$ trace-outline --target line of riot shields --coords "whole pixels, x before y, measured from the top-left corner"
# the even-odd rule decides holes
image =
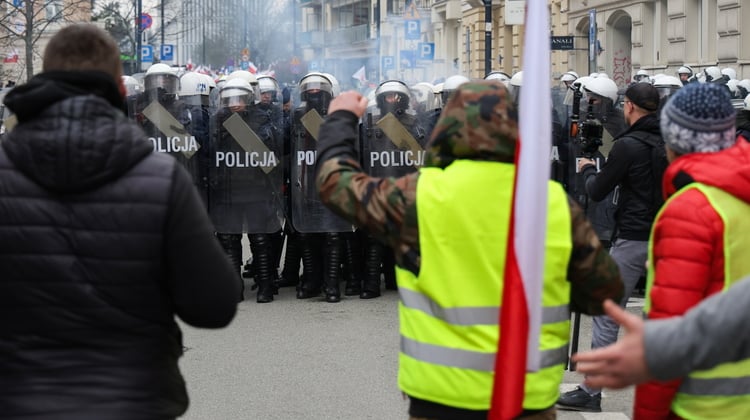
[[[300,106],[285,113],[277,97],[269,104],[261,104],[258,93],[242,108],[211,98],[218,96],[207,87],[204,92],[178,95],[176,81],[171,88],[166,80],[145,87],[144,91],[128,97],[128,109],[131,117],[140,123],[156,151],[173,155],[190,174],[218,231],[236,233],[278,231],[287,219],[298,232],[351,232],[353,226],[328,210],[319,199],[315,185],[316,144],[327,107],[307,98],[302,90]],[[379,177],[400,176],[415,170],[424,164],[424,148],[439,112],[436,106],[420,107],[414,95],[416,91],[397,81],[389,81],[391,89],[402,103],[390,104],[385,101],[385,91],[372,102],[362,122],[359,148],[362,168],[370,175]],[[596,221],[602,217],[594,217],[598,204],[587,200],[583,180],[577,170],[577,160],[583,157],[592,158],[602,164],[612,141],[611,130],[590,131],[593,124],[606,118],[606,110],[588,110],[586,103],[578,105],[573,88],[555,87],[551,91],[553,108],[553,145],[550,156],[552,178],[560,182],[573,197],[584,206],[603,240],[609,240],[611,227]],[[571,133],[571,126],[582,128],[578,133]],[[590,139],[592,133],[599,138]]]
[[[328,103],[317,103],[310,93],[301,92],[303,97],[299,106],[285,115],[278,100],[265,105],[251,95],[243,100],[230,95],[231,86],[221,86],[223,101],[211,101],[209,89],[194,95],[184,94],[178,95],[175,81],[159,81],[128,98],[128,110],[131,117],[141,125],[156,151],[173,156],[191,175],[218,232],[242,233],[278,231],[287,218],[298,232],[347,232],[353,230],[352,225],[329,211],[321,202],[315,187],[316,146]],[[383,96],[380,105],[371,106],[363,120],[359,145],[362,167],[369,174],[380,177],[399,176],[412,172],[424,164],[424,147],[438,111],[433,107],[421,115],[409,106],[410,89],[403,84],[403,92],[396,93],[402,105],[389,107]],[[285,171],[289,198],[284,199]]]
[[[256,104],[251,94],[246,99],[234,98],[236,102],[225,101],[212,105],[209,99],[209,87],[204,87],[206,95],[177,95],[174,81],[160,82],[158,87],[147,86],[144,92],[128,98],[130,115],[143,127],[156,152],[167,153],[179,161],[192,177],[218,232],[238,233],[279,231],[283,220],[281,191],[283,180],[282,168],[283,124],[280,106],[269,111]]]

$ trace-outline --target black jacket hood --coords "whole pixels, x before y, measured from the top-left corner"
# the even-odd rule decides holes
[[[118,106],[121,99],[116,86],[110,78],[103,78],[93,72],[86,72],[89,77],[88,84],[81,73],[71,75],[66,72],[55,72],[35,76],[28,84],[15,88],[5,99],[5,104],[14,111],[19,119],[18,125],[9,133],[1,144],[11,161],[24,173],[46,189],[59,192],[81,192],[95,188],[119,176],[153,151],[153,147],[140,128],[127,118]]]

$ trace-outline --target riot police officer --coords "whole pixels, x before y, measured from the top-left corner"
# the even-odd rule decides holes
[[[209,213],[217,231],[217,237],[230,258],[244,287],[240,273],[242,258],[241,236],[247,232],[253,257],[254,278],[258,288],[257,303],[271,302],[276,291],[273,283],[276,276],[274,264],[271,234],[281,229],[281,198],[282,170],[280,158],[280,146],[271,126],[254,104],[255,100],[254,88],[245,80],[236,77],[225,84],[220,93],[220,108],[212,119],[211,165],[209,171]]]
[[[144,91],[136,102],[134,119],[140,124],[152,143],[154,151],[168,154],[172,156],[186,168],[193,178],[195,183],[199,183],[200,176],[199,165],[197,154],[201,147],[200,143],[192,133],[190,112],[185,104],[178,96],[180,85],[179,77],[171,67],[162,63],[157,63],[149,67],[144,78]]]
[[[327,302],[340,302],[340,291],[341,265],[343,261],[342,244],[342,233],[351,232],[353,226],[324,207],[318,196],[315,184],[316,145],[320,127],[334,93],[334,84],[330,78],[323,73],[312,72],[304,76],[299,83],[300,98],[303,103],[294,110],[292,125],[293,129],[292,178],[292,222],[296,231],[300,232],[303,248],[303,276],[297,290],[297,299],[303,299],[319,296],[322,287]]]
[[[457,90],[460,85],[469,81],[469,79],[462,75],[453,75],[446,79],[442,86],[441,95],[442,104],[447,104],[448,100],[455,90]]]
[[[275,143],[281,145],[285,143],[284,120],[282,109],[279,100],[279,96],[281,92],[279,85],[275,78],[269,75],[259,75],[257,79],[260,97],[256,105],[257,113],[262,120],[261,125],[270,127],[273,134]],[[275,270],[275,277],[274,281],[277,286],[280,285],[281,280],[278,276],[278,270],[284,244],[284,232],[282,228],[278,232],[274,232],[270,237],[272,242],[273,250],[273,258]]]
[[[180,78],[180,99],[188,110],[190,120],[189,131],[198,143],[196,176],[194,182],[207,207],[208,204],[208,185],[209,147],[209,118],[212,113],[209,100],[210,86],[204,75],[194,72],[186,72]]]
[[[408,111],[410,102],[410,91],[407,85],[398,80],[389,80],[380,84],[375,93],[378,114],[374,115],[368,113],[365,118],[362,133],[362,166],[369,175],[379,177],[399,177],[415,171],[424,164],[424,147],[427,140],[426,133],[418,118]],[[368,237],[365,250],[365,277],[360,298],[368,299],[380,296],[380,282],[381,270],[384,275],[386,288],[395,289],[395,271],[392,251],[379,241],[372,237]],[[453,87],[450,83],[448,88],[458,88]]]
[[[143,92],[143,86],[138,80],[131,76],[123,75],[122,78],[123,82],[126,92],[126,104],[127,112],[129,116],[134,116],[136,113],[136,107],[138,98]]]

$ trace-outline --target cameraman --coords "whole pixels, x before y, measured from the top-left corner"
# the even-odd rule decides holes
[[[578,167],[585,180],[586,191],[592,200],[601,201],[616,188],[620,190],[616,194],[618,207],[615,216],[614,236],[610,254],[617,264],[625,287],[625,295],[620,305],[624,307],[640,277],[645,274],[650,229],[657,211],[661,204],[661,183],[660,174],[654,174],[652,147],[663,148],[657,111],[659,107],[659,95],[657,89],[647,83],[635,83],[624,92],[623,116],[629,128],[616,137],[608,158],[598,174],[593,160],[585,158],[579,160]],[[581,385],[575,390],[562,394],[558,401],[558,408],[597,412],[601,411],[601,390]],[[619,326],[612,319],[606,316],[593,317],[592,348],[604,347],[617,341]]]

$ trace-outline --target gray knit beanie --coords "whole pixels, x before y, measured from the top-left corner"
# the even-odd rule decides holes
[[[663,139],[669,148],[679,154],[684,154],[696,152],[715,152],[732,146],[736,139],[735,124],[736,112],[732,105],[728,90],[724,86],[706,83],[691,83],[680,89],[665,105],[661,114],[660,126]]]

